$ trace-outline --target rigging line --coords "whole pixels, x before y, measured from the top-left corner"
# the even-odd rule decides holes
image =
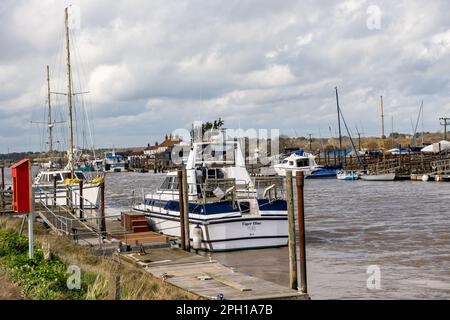
[[[86,104],[88,104],[91,108],[90,108],[92,111],[92,106],[90,104],[86,103],[84,97],[82,97],[82,106],[85,116],[86,122],[88,123],[85,123],[85,127],[87,127],[91,144],[90,148],[91,147],[93,154],[95,160],[95,149],[94,144],[93,131],[91,128],[91,122],[89,121],[89,117],[87,108]],[[78,51],[78,47],[76,38],[75,37],[74,43],[75,49],[75,53],[79,62],[76,67],[77,67],[78,75],[78,79],[80,83],[80,91],[82,91],[81,81],[82,76],[85,81],[87,81],[86,70],[84,66],[84,63],[81,56]],[[81,73],[80,71],[81,68]]]
[[[352,138],[350,134],[350,131],[348,127],[342,112],[342,108],[339,108],[339,113],[340,111],[341,117],[342,119],[350,139],[352,145],[356,155],[359,163],[362,165],[361,158],[360,160],[359,152],[357,151]]]
[[[79,66],[81,62],[81,60],[78,49],[77,37],[74,34],[72,37],[72,43],[74,55],[74,64],[77,72],[76,73],[76,77],[75,77],[78,81],[78,88],[79,92],[83,92],[83,87],[81,84],[81,77],[82,77]],[[79,98],[77,94],[77,100],[79,107],[81,123],[82,139],[82,147],[84,150],[85,142],[85,134],[84,134],[86,130],[86,119],[85,119],[83,110],[84,108],[84,97],[82,93]]]

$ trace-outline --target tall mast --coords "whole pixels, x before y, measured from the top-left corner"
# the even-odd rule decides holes
[[[340,154],[342,151],[342,141],[341,128],[340,113],[339,100],[338,95],[338,91],[337,87],[335,87],[336,97],[337,109],[338,121],[339,139],[339,152],[340,150],[339,156],[339,160],[340,158]]]
[[[423,100],[422,101],[421,107],[422,119],[421,123],[422,125],[422,147],[424,144],[424,127],[423,116],[424,112],[423,114],[424,109]]]
[[[52,153],[53,151],[53,146],[52,133],[53,125],[52,121],[51,104],[51,99],[50,84],[49,67],[47,64],[47,77],[48,93],[47,91],[48,97],[47,96],[48,102],[48,124],[47,122],[48,128],[48,134],[49,152]]]
[[[68,165],[71,172],[71,178],[74,179],[74,155],[73,150],[74,146],[73,139],[73,133],[72,110],[72,77],[71,73],[70,54],[69,28],[68,25],[68,9],[66,6],[65,11],[65,30],[66,40],[67,62],[67,78],[68,82],[67,84],[68,88],[67,97],[68,95],[69,118],[69,154],[69,158]]]
[[[382,144],[382,148],[384,148],[385,143],[384,142],[385,137],[384,124],[384,109],[383,100],[383,96],[381,96],[381,114],[382,130],[381,140]]]

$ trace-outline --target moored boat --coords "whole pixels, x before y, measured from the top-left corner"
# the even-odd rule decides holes
[[[279,177],[252,180],[246,168],[240,145],[237,141],[227,141],[225,142],[193,142],[186,165],[188,188],[188,213],[191,236],[196,228],[201,230],[201,250],[212,251],[222,251],[287,246],[288,235],[287,220],[287,204],[283,196],[283,178]],[[145,194],[140,202],[132,206],[133,210],[145,213],[153,229],[172,236],[180,236],[180,214],[178,177],[176,171],[168,173],[164,181],[155,193]]]
[[[385,174],[365,174],[360,177],[362,180],[371,181],[394,181],[396,176],[395,173],[387,173]]]
[[[358,173],[354,171],[349,171],[341,170],[336,172],[336,176],[338,180],[358,180],[359,178],[359,177]]]
[[[276,172],[279,176],[286,176],[286,170],[291,170],[294,177],[298,171],[304,172],[305,178],[315,178],[334,177],[337,171],[331,170],[317,164],[315,160],[315,156],[313,154],[305,152],[302,150],[297,150],[290,155],[286,158],[282,160],[282,162],[274,165],[273,167]]]

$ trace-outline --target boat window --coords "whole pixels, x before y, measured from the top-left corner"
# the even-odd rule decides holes
[[[48,175],[44,174],[42,175],[41,176],[39,180],[40,183],[43,183],[48,182]]]
[[[281,163],[285,164],[288,163],[288,160],[285,160]]]
[[[166,177],[160,188],[162,190],[178,190],[178,177]]]
[[[70,179],[71,178],[71,174],[69,173],[62,173],[63,179],[63,180]]]
[[[165,190],[169,189],[171,181],[171,177],[166,177],[161,186],[160,189]]]
[[[294,165],[294,161],[289,161],[289,165],[292,166]]]
[[[174,190],[178,190],[178,177],[172,177],[170,183],[171,181],[170,188],[168,189]]]
[[[308,159],[298,159],[297,162],[297,167],[305,167],[309,165],[309,163]]]
[[[250,212],[250,202],[246,201],[243,201],[239,203],[240,209],[242,214],[249,214]]]
[[[75,175],[77,179],[81,180],[85,180],[85,177],[83,173],[81,172],[75,172]]]

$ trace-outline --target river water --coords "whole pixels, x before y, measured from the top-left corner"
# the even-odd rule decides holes
[[[427,299],[450,298],[450,185],[446,183],[401,181],[389,182],[343,181],[324,179],[324,180],[305,180],[305,212],[308,291],[313,299]],[[211,254],[213,258],[242,272],[287,286],[289,282],[288,252],[286,248],[268,249]],[[130,208],[133,190],[137,192],[155,190],[163,178],[164,174],[142,173],[119,173],[106,175],[106,204],[108,213],[113,214]],[[367,282],[370,275],[366,272],[369,266],[378,266],[380,273],[379,289],[368,289]]]

